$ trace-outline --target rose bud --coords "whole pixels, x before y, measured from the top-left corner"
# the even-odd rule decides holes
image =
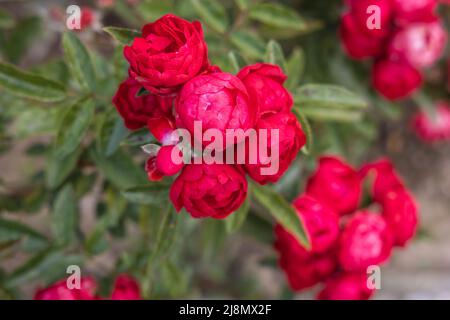
[[[170,199],[178,212],[184,207],[194,218],[200,218],[211,217],[217,219],[223,219],[239,208],[244,201],[247,195],[247,181],[243,172],[239,167],[225,164],[187,164],[171,186],[170,193]]]
[[[355,23],[361,31],[373,37],[387,37],[391,31],[393,22],[393,6],[391,0],[350,0],[348,3],[350,7],[350,13]],[[378,19],[377,11],[373,11],[374,6],[379,7],[379,21],[373,18],[371,17],[375,17]],[[378,21],[380,25],[375,25]]]
[[[262,118],[257,122],[256,127],[258,133],[262,129],[267,130],[267,142],[268,150],[258,150],[261,145],[259,139],[265,138],[260,133],[258,136],[258,141],[254,140],[254,146],[249,143],[246,146],[246,154],[247,160],[244,167],[249,176],[258,183],[262,185],[269,183],[275,183],[282,177],[296,157],[299,151],[306,144],[306,137],[295,115],[291,113],[282,112],[277,114],[267,116]],[[255,153],[256,161],[250,161],[249,157],[251,158],[250,152]],[[272,134],[272,130],[278,130],[278,139]]]
[[[388,51],[390,56],[398,56],[404,58],[413,66],[419,69],[431,66],[433,64],[441,57],[445,48],[447,40],[447,35],[440,22],[436,20],[435,22],[425,23],[417,23],[411,24],[400,30],[393,37],[389,45]]]
[[[350,57],[354,59],[362,59],[371,57],[375,57],[383,53],[384,47],[384,39],[378,36],[374,36],[364,32],[356,22],[351,14],[346,14],[342,17],[339,31],[340,37],[345,50]]]
[[[140,300],[142,299],[140,291],[139,285],[135,279],[125,274],[122,274],[116,277],[111,297],[112,300]]]
[[[170,176],[174,175],[180,171],[184,167],[183,160],[183,156],[180,149],[176,146],[170,145],[168,146],[162,146],[159,151],[156,157],[156,169],[161,173],[166,176]]]
[[[369,191],[373,199],[378,203],[382,203],[385,197],[389,192],[398,190],[402,190],[405,188],[403,183],[401,179],[398,175],[391,161],[387,159],[382,159],[375,162],[364,165],[360,170],[360,175],[368,184],[370,189]]]
[[[352,167],[336,157],[330,156],[326,156],[319,159],[319,166],[315,173],[308,180],[306,188],[306,193],[327,205],[341,215],[347,214],[353,212],[358,207],[361,196],[361,180],[358,174]]]
[[[155,182],[160,181],[163,179],[164,175],[161,171],[159,171],[156,165],[156,156],[155,155],[151,156],[150,156],[146,162],[145,166],[145,170],[149,181],[153,181]]]
[[[250,96],[256,98],[259,109],[259,115],[261,116],[267,113],[289,112],[293,104],[293,100],[291,94],[285,89],[283,85],[287,78],[279,66],[265,63],[258,63],[256,64],[244,67],[237,75],[238,78],[242,80],[247,89]]]
[[[426,142],[434,142],[446,140],[450,140],[450,105],[446,102],[439,102],[435,111],[429,114],[422,111],[418,112],[412,119],[411,124],[412,128],[419,138]]]
[[[438,0],[393,0],[395,15],[396,19],[396,23],[400,25],[406,25],[413,22],[425,22],[432,21],[435,17],[435,12],[438,4]]]
[[[71,289],[68,288],[66,279],[61,280],[46,288],[37,290],[34,296],[34,300],[96,300],[99,298],[94,294],[96,294],[97,286],[96,282],[93,278],[87,277],[82,277],[80,281],[80,289],[75,288]]]
[[[382,204],[383,210],[383,215],[390,227],[392,231],[394,239],[394,245],[404,247],[409,240],[412,239],[416,232],[418,223],[418,210],[413,198],[404,190],[392,191],[386,195]]]
[[[236,143],[240,142],[233,139],[227,139],[227,129],[241,129],[245,130],[254,127],[257,110],[256,104],[252,102],[242,81],[233,75],[226,73],[214,73],[196,77],[184,85],[175,102],[176,120],[178,127],[187,129],[195,139],[194,128],[194,122],[201,123],[202,133],[209,129],[216,129],[221,131],[224,147],[227,140],[232,140]],[[211,143],[208,141],[202,141],[206,145]]]
[[[162,97],[151,94],[145,94],[141,96],[136,96],[142,86],[138,82],[131,78],[129,78],[121,83],[112,101],[124,121],[126,127],[131,130],[139,129],[146,126],[151,119],[161,119],[159,121],[163,121],[162,119],[167,118],[165,121],[173,122],[171,114],[172,104],[173,98]]]
[[[337,214],[329,208],[310,196],[302,195],[296,199],[293,203],[301,220],[305,226],[311,245],[311,253],[322,253],[330,249],[335,243],[339,235],[339,219]]]
[[[208,69],[207,46],[203,37],[203,33],[201,25],[198,21],[190,22],[171,14],[167,14],[154,22],[145,25],[142,29],[142,37],[135,38],[131,46],[125,46],[124,50],[124,54],[130,65],[129,73],[131,77],[137,80],[149,91],[156,94],[172,94],[177,92],[184,83]]]
[[[382,216],[372,213],[366,211],[362,211],[354,215],[347,223],[341,235],[339,243],[339,249],[338,256],[341,267],[347,271],[357,271],[366,272],[367,267],[374,265],[378,265],[384,262],[390,257],[393,244],[393,239],[392,232],[389,228],[388,224]]]
[[[422,85],[422,76],[420,72],[405,60],[387,60],[382,59],[375,63],[372,70],[372,82],[376,90],[386,98],[390,100],[400,100],[408,97],[416,91]]]
[[[374,294],[374,289],[370,289],[367,284],[367,275],[365,272],[361,273],[348,273],[342,272],[331,278],[325,282],[325,288],[321,291],[319,293],[317,297],[318,300],[368,300]]]
[[[319,254],[310,252],[303,248],[294,236],[278,225],[275,228],[276,241],[274,245],[279,255],[279,263],[280,267],[285,273],[290,286],[295,292],[313,286],[327,278],[337,270],[337,262],[334,248]]]

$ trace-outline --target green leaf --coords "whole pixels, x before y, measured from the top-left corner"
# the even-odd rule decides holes
[[[307,233],[303,223],[299,217],[295,209],[280,195],[268,187],[263,187],[255,184],[252,188],[253,194],[257,201],[266,208],[269,213],[287,230],[295,236],[301,245],[310,250],[310,245]]]
[[[229,216],[225,221],[226,225],[226,229],[228,233],[233,233],[235,232],[242,226],[246,219],[250,208],[250,204],[249,197],[246,198],[246,199],[239,209],[238,209]]]
[[[204,22],[214,30],[220,33],[225,33],[229,23],[225,8],[223,6],[219,1],[215,0],[191,0],[192,5],[197,14],[201,17]]]
[[[56,244],[63,245],[61,246],[72,244],[76,239],[76,234],[78,223],[78,209],[77,200],[75,196],[74,191],[71,185],[67,183],[59,192],[56,197],[51,218],[52,228],[54,237]]]
[[[129,133],[128,129],[124,126],[123,121],[119,116],[118,118],[115,109],[113,114],[105,114],[99,123],[99,127],[97,135],[97,140],[96,142],[100,152],[104,153],[107,156],[114,154],[119,148],[122,141],[126,138]]]
[[[21,266],[8,276],[4,283],[5,287],[12,288],[19,286],[26,283],[30,283],[33,281],[38,279],[44,282],[51,282],[57,280],[65,274],[67,266],[72,265],[81,265],[81,257],[74,255],[65,256],[59,251],[45,249],[32,257]]]
[[[361,111],[348,109],[346,110],[334,109],[318,107],[305,106],[301,107],[295,104],[294,109],[298,108],[305,117],[316,120],[320,121],[345,122],[349,122],[347,123],[361,121],[363,118],[363,114]]]
[[[230,39],[231,43],[245,55],[251,58],[260,59],[264,58],[265,49],[265,45],[263,41],[256,35],[252,33],[244,31],[237,31],[232,33]]]
[[[115,39],[120,43],[126,45],[131,44],[136,37],[142,37],[141,33],[137,30],[133,29],[116,27],[104,27],[103,30],[113,37]]]
[[[65,114],[64,114],[59,127],[54,146],[56,156],[61,159],[66,157],[78,148],[93,118],[95,105],[93,100],[89,98],[82,98],[69,108]]]
[[[80,85],[83,88],[91,91],[95,91],[95,86],[96,78],[94,69],[91,58],[87,50],[83,44],[73,32],[64,32],[63,37],[62,44],[64,49],[65,59],[71,73]]]
[[[249,17],[255,20],[265,24],[271,26],[279,28],[286,28],[300,31],[305,30],[307,26],[307,22],[296,12],[294,8],[291,8],[278,3],[262,3],[254,6],[250,9],[249,13]]]
[[[13,26],[14,24],[14,20],[13,18],[6,10],[0,9],[0,28],[9,28]]]
[[[293,51],[286,64],[286,72],[288,77],[286,82],[286,86],[288,90],[294,90],[299,84],[305,68],[305,62],[304,53],[301,48],[297,47]]]
[[[306,143],[304,147],[302,148],[302,152],[305,154],[309,154],[312,149],[313,143],[313,135],[310,123],[309,122],[302,112],[298,108],[294,107],[292,110],[296,116],[298,121],[301,125],[302,129],[306,136]]]
[[[46,242],[47,240],[45,236],[31,228],[26,225],[16,221],[8,220],[0,218],[0,243],[4,243],[18,240],[24,237],[28,237],[39,241]]]
[[[31,73],[29,73],[19,69],[12,65],[0,62],[0,86],[14,94],[24,97],[44,102],[54,102],[62,100],[65,98],[65,90],[63,86],[53,81]]]
[[[170,185],[169,183],[163,181],[159,182],[149,183],[145,185],[129,188],[123,191],[122,194],[128,201],[135,203],[147,205],[152,204],[150,205],[162,206],[167,204],[168,196],[168,192]]]
[[[75,169],[83,150],[79,148],[62,158],[57,157],[54,150],[51,151],[48,158],[46,166],[45,179],[45,183],[48,188],[52,190],[60,186],[64,181],[73,171]]]
[[[159,259],[167,255],[175,241],[177,234],[178,219],[178,215],[175,211],[172,205],[170,205],[165,214],[160,224],[158,232],[155,243],[153,248],[151,260]]]
[[[103,173],[108,180],[120,189],[125,189],[140,185],[146,184],[147,180],[144,167],[138,167],[131,158],[120,149],[115,153],[108,157],[98,152],[97,148],[90,148],[89,151],[90,158],[94,161],[101,173]]]
[[[124,126],[123,121],[122,119],[117,119],[116,123],[115,124],[111,135],[106,148],[106,156],[109,156],[113,154],[117,151],[120,146],[121,143],[129,133],[128,129]]]
[[[265,58],[264,60],[269,63],[277,65],[281,67],[284,72],[286,72],[286,63],[283,51],[280,44],[276,41],[274,40],[270,40],[267,45],[266,51]]]
[[[233,70],[233,73],[238,73],[246,64],[245,60],[240,54],[235,51],[230,51],[228,54],[228,58],[230,62],[230,64]]]
[[[359,109],[359,110],[367,108],[368,103],[358,95],[342,87],[333,85],[309,84],[301,87],[295,92],[295,101],[299,106],[301,111],[303,107],[317,107],[333,109]]]

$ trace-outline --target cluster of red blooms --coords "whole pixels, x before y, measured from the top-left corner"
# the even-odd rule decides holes
[[[293,98],[283,85],[286,77],[279,66],[261,63],[244,67],[236,76],[222,71],[209,63],[206,44],[201,25],[198,21],[190,22],[169,13],[142,28],[142,37],[135,38],[132,44],[124,48],[124,54],[129,64],[129,77],[119,87],[113,101],[127,128],[133,130],[146,127],[162,145],[147,161],[146,168],[149,179],[153,181],[181,172],[174,181],[170,191],[170,198],[177,210],[184,208],[195,218],[211,217],[219,219],[224,218],[241,206],[247,195],[247,185],[246,174],[260,184],[276,182],[282,176],[307,140],[292,110]],[[232,165],[228,164],[175,164],[171,156],[178,141],[173,141],[172,132],[178,128],[186,129],[195,139],[194,126],[195,121],[201,122],[203,133],[209,129],[217,129],[223,137],[222,141],[226,141],[227,130],[268,129],[279,128],[279,171],[272,175],[262,175],[260,169],[268,166],[266,159],[257,159],[255,164]],[[235,148],[238,143],[244,142],[249,150],[248,141],[235,139],[234,143],[223,148]],[[142,94],[142,87],[147,91]]]
[[[80,281],[80,288],[69,289],[65,279],[61,280],[46,288],[37,290],[34,297],[35,300],[98,300],[105,299],[97,295],[97,284],[94,278],[88,277],[83,277]],[[139,285],[134,278],[125,274],[120,274],[115,280],[111,295],[108,299],[115,300],[141,300],[141,297]]]
[[[432,65],[439,59],[443,52],[447,41],[447,35],[440,21],[435,12],[438,5],[438,0],[345,0],[350,10],[342,16],[340,34],[345,48],[349,56],[356,59],[373,58],[374,62],[372,69],[372,81],[376,90],[389,100],[396,100],[408,97],[422,84],[422,70]],[[379,27],[371,25],[376,19],[380,23]],[[373,11],[373,8],[379,8],[379,11]]]
[[[437,103],[436,107],[432,112],[428,112],[420,111],[412,117],[411,124],[412,128],[416,135],[425,142],[433,142],[446,141],[450,140],[450,105],[446,101],[442,101]]]
[[[294,237],[279,225],[275,227],[276,239],[275,247],[279,253],[279,264],[286,274],[291,288],[296,291],[311,287],[319,283],[324,282],[324,289],[318,294],[317,299],[344,300],[352,300],[369,299],[375,290],[367,284],[367,268],[374,265],[379,265],[387,261],[391,255],[394,246],[404,247],[416,232],[418,221],[417,207],[414,200],[389,161],[383,160],[365,165],[358,171],[338,158],[329,156],[320,159],[318,170],[308,179],[305,193],[299,196],[293,203],[308,232],[311,248],[308,252]],[[369,188],[370,203],[367,207],[361,208],[364,186]]]

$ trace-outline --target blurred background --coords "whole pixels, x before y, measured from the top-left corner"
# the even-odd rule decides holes
[[[298,85],[309,83],[337,84],[357,93],[370,103],[367,109],[341,113],[305,114],[311,125],[314,139],[309,155],[301,155],[275,189],[291,200],[303,190],[306,178],[315,168],[317,156],[326,153],[339,154],[356,166],[385,156],[391,159],[420,204],[420,229],[414,241],[405,250],[397,250],[388,264],[382,267],[382,286],[374,299],[450,299],[450,146],[449,142],[425,143],[410,129],[410,117],[420,109],[423,100],[412,99],[399,103],[391,103],[378,96],[371,87],[368,62],[356,62],[346,57],[339,40],[338,29],[340,16],[345,9],[343,1],[314,0],[263,1],[281,6],[284,11],[269,10],[273,15],[251,13],[258,0],[214,1],[148,0],[40,1],[0,1],[0,49],[2,60],[76,88],[63,61],[61,34],[66,31],[66,7],[74,3],[82,8],[82,30],[75,32],[91,54],[97,76],[98,111],[88,133],[71,158],[55,163],[51,151],[61,112],[68,101],[53,104],[33,103],[0,90],[0,218],[0,298],[30,299],[36,289],[63,277],[68,264],[81,264],[83,274],[93,275],[101,281],[102,291],[108,291],[115,273],[128,271],[141,280],[147,298],[313,298],[317,288],[295,295],[289,289],[283,274],[276,265],[271,223],[260,214],[250,214],[239,230],[230,232],[224,222],[211,220],[199,221],[191,219],[186,213],[180,214],[171,248],[157,263],[148,264],[148,257],[162,227],[160,206],[121,197],[122,186],[133,186],[130,176],[145,182],[144,159],[138,147],[150,139],[145,132],[121,133],[111,100],[119,82],[126,77],[126,62],[121,55],[122,45],[102,29],[109,26],[139,29],[142,25],[170,12],[190,20],[199,19],[204,27],[211,60],[225,71],[234,72],[233,61],[241,58],[248,63],[267,59],[267,42],[273,38],[285,54],[282,60],[293,73]],[[448,99],[448,51],[427,73],[423,94],[429,103]],[[55,213],[55,209],[76,213],[76,226],[61,222],[65,217]],[[90,150],[98,147],[99,141],[112,147],[107,157]],[[55,233],[60,234],[74,233],[74,239],[55,244]],[[439,11],[446,24],[449,20],[450,7],[442,6]],[[109,140],[112,135],[121,135],[123,141],[115,147]],[[69,183],[72,192],[63,192]],[[77,90],[73,90],[71,100],[76,98]],[[37,232],[22,229],[23,224]],[[5,220],[17,223],[11,227]]]

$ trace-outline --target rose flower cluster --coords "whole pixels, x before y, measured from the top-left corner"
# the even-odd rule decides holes
[[[80,288],[68,288],[66,279],[61,280],[46,288],[37,290],[34,297],[34,300],[98,300],[105,299],[97,295],[98,284],[93,277],[82,277],[80,280]],[[142,300],[139,285],[134,278],[125,274],[119,274],[115,280],[111,295],[106,299],[117,300]]]
[[[168,14],[142,28],[142,36],[135,38],[132,44],[124,48],[124,55],[129,64],[129,77],[120,85],[113,101],[127,128],[133,130],[146,127],[162,145],[151,155],[146,164],[146,171],[151,181],[178,174],[170,190],[170,198],[178,212],[183,207],[195,218],[211,217],[219,219],[224,218],[240,207],[247,195],[246,173],[259,184],[273,183],[279,180],[306,141],[302,128],[291,110],[293,98],[283,85],[287,78],[279,66],[259,63],[245,67],[236,75],[224,72],[209,63],[207,45],[204,38],[201,24],[197,21],[189,22],[174,15]],[[191,162],[176,163],[173,158],[174,153],[186,157],[177,146],[178,140],[173,138],[173,134],[178,127],[186,130],[195,138],[195,126],[196,122],[201,122],[202,133],[209,129],[218,130],[223,137],[223,149],[236,148],[239,142],[249,151],[255,146],[245,139],[229,144],[226,138],[230,130],[265,129],[279,129],[277,145],[279,151],[278,170],[275,174],[262,175],[260,169],[267,166],[267,159],[260,155],[254,163],[233,164],[217,163],[210,164]],[[193,159],[197,154],[193,151],[188,158]],[[269,145],[269,156],[274,145]]]
[[[391,257],[393,247],[404,247],[415,234],[418,223],[417,207],[414,200],[391,164],[387,159],[365,165],[358,171],[340,159],[332,156],[321,157],[317,170],[308,180],[305,193],[299,196],[293,203],[306,228],[311,245],[310,251],[302,247],[295,237],[278,224],[275,228],[276,239],[275,247],[279,254],[279,265],[285,272],[291,288],[296,291],[311,287],[323,281],[324,287],[317,297],[318,299],[343,300],[356,300],[369,299],[374,292],[374,288],[368,284],[368,267],[381,265]]]
[[[343,16],[341,21],[340,34],[344,47],[348,55],[355,59],[373,58],[372,77],[373,85],[377,91],[389,100],[396,100],[406,98],[422,85],[422,70],[434,64],[440,57],[444,51],[447,40],[447,35],[441,22],[435,12],[438,5],[438,0],[345,0],[349,10]]]

